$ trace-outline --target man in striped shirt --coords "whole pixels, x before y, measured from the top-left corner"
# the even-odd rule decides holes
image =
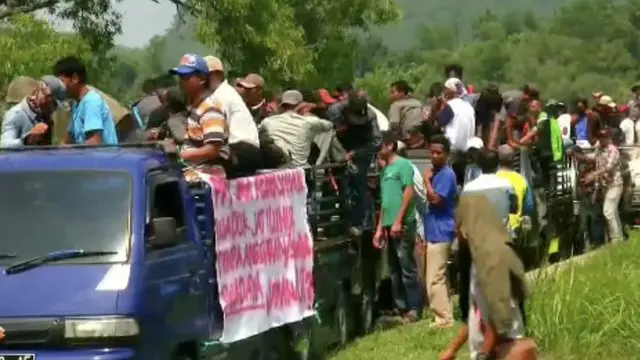
[[[180,85],[188,100],[188,107],[187,134],[184,146],[180,153],[181,158],[189,165],[222,165],[229,160],[228,135],[229,126],[222,112],[222,104],[213,103],[208,99],[211,93],[209,89],[209,71],[206,61],[200,56],[193,54],[186,54],[181,59],[178,67],[171,69],[170,73],[176,75],[180,78]]]
[[[231,122],[234,118],[225,101],[229,101],[228,97],[216,96],[220,86],[212,90],[212,79],[207,61],[198,55],[192,54],[186,54],[181,58],[179,66],[170,70],[171,74],[177,75],[180,79],[180,85],[188,100],[188,117],[186,126],[187,134],[180,155],[183,161],[192,166],[222,166],[228,178],[251,175],[256,169],[260,159],[260,154],[257,130],[246,107],[236,92],[231,87],[246,112],[247,121],[252,127],[252,132],[242,131],[230,134]]]

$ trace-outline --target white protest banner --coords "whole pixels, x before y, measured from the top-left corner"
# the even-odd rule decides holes
[[[218,177],[205,174],[198,175],[212,187],[215,224],[215,236],[216,268],[220,301],[224,316],[224,327],[221,342],[228,343],[244,339],[281,325],[299,321],[314,314],[313,259],[313,242],[307,219],[307,189],[303,169],[291,169],[227,181]]]

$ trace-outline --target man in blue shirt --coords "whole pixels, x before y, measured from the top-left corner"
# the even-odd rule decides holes
[[[435,317],[434,327],[450,327],[453,323],[452,305],[449,295],[447,269],[451,246],[454,239],[455,228],[454,219],[455,200],[457,193],[456,176],[453,170],[448,164],[448,158],[450,150],[450,144],[448,139],[441,135],[433,137],[430,142],[430,157],[433,168],[426,169],[423,175],[429,208],[424,217],[424,230],[426,245],[426,249],[422,248],[423,262],[426,262],[424,278],[430,308]]]
[[[80,59],[70,56],[58,60],[54,66],[54,73],[64,83],[67,96],[76,101],[71,110],[67,136],[63,143],[67,144],[85,144],[89,145],[112,144],[118,143],[115,127],[108,105],[98,92],[87,85],[86,67]]]
[[[572,131],[572,135],[578,144],[585,145],[589,143],[589,121],[587,113],[588,109],[588,102],[586,98],[581,98],[576,101],[576,117],[574,121]]]

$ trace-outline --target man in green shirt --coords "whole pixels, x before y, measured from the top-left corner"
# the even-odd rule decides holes
[[[410,161],[396,154],[397,142],[395,138],[389,131],[383,134],[383,142],[378,155],[385,165],[380,174],[381,204],[381,211],[373,241],[375,247],[381,249],[388,245],[388,257],[392,286],[392,292],[397,312],[402,315],[404,321],[409,322],[419,320],[421,313],[420,293],[414,249],[416,237],[416,231],[415,210],[413,202],[414,190],[414,170]]]

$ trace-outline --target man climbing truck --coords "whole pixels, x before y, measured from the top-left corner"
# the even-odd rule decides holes
[[[307,200],[313,209],[316,198],[307,198],[308,180],[303,169],[284,170],[226,182],[204,175],[195,184],[186,182],[181,168],[161,150],[151,145],[107,146],[39,147],[0,151],[0,190],[3,200],[0,206],[0,225],[4,231],[0,256],[0,325],[5,336],[0,342],[0,357],[47,360],[90,359],[250,359],[290,357],[294,330],[318,318],[321,326],[340,329],[338,342],[348,336],[351,296],[352,258],[349,243],[337,238],[313,239],[319,225],[307,218]],[[318,338],[306,338],[316,346]]]

